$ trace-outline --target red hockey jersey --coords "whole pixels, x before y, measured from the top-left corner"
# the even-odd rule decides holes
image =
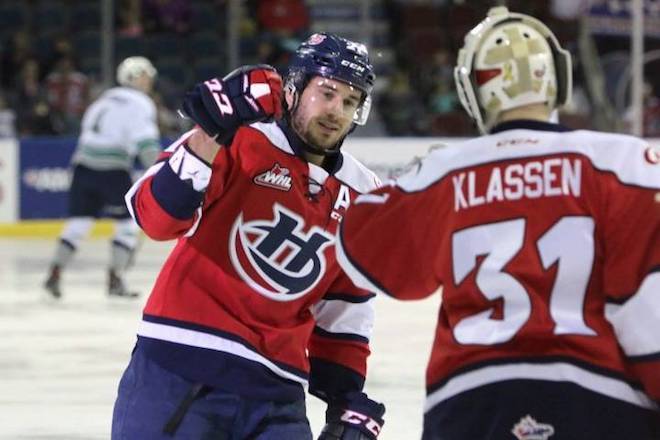
[[[149,169],[125,197],[133,216],[148,236],[157,240],[179,239],[160,273],[146,305],[138,334],[138,346],[164,367],[191,379],[255,397],[286,400],[298,395],[307,381],[311,363],[310,391],[322,397],[363,386],[373,318],[373,294],[354,286],[335,262],[334,235],[347,207],[356,195],[377,188],[378,178],[347,153],[339,154],[331,171],[307,162],[299,156],[300,140],[283,124],[259,123],[239,129],[230,146],[221,148],[211,167],[196,156],[185,143],[192,130],[167,148],[161,161]]]
[[[340,263],[358,286],[406,300],[428,297],[442,286],[442,302],[431,358],[427,370],[427,411],[453,396],[488,384],[511,379],[531,379],[572,382],[597,393],[652,409],[660,395],[660,154],[645,142],[629,136],[583,131],[566,131],[553,124],[513,123],[505,131],[432,151],[415,170],[380,189],[357,198],[341,226],[337,250]]]

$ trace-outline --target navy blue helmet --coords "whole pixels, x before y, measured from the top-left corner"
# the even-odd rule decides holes
[[[315,33],[303,42],[291,58],[285,83],[287,87],[292,87],[294,92],[301,93],[312,77],[316,75],[344,82],[363,91],[362,102],[353,119],[356,124],[362,125],[366,123],[371,104],[371,92],[374,86],[375,76],[373,67],[370,63],[366,46],[329,33]]]

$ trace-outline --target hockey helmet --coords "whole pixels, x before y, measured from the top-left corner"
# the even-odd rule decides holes
[[[510,12],[505,6],[490,8],[487,17],[466,35],[463,48],[459,52],[454,74],[459,98],[464,108],[482,133],[488,132],[503,111],[535,103],[545,103],[551,110],[569,103],[572,89],[572,69],[570,53],[561,47],[557,39],[547,26],[540,21],[528,15]]]
[[[296,95],[303,91],[311,78],[316,75],[340,81],[356,88],[363,92],[362,101],[353,117],[353,123],[363,126],[367,120],[371,106],[371,92],[374,86],[375,78],[374,69],[369,60],[367,47],[363,44],[348,40],[330,33],[315,33],[302,43],[292,56],[286,77],[285,86]],[[295,110],[298,97],[292,106]]]
[[[153,79],[156,75],[157,71],[153,64],[147,58],[140,56],[131,56],[122,61],[117,68],[116,78],[118,83],[123,86],[133,86],[135,80],[143,74],[145,74]]]

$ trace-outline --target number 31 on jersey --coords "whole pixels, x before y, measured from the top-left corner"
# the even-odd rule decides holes
[[[461,319],[453,328],[454,336],[459,343],[488,345],[507,342],[513,338],[532,315],[531,297],[521,282],[503,269],[520,252],[524,244],[526,219],[515,219],[496,223],[475,226],[456,232],[452,237],[453,276],[455,285],[459,286],[476,266],[478,256],[486,256],[477,271],[475,281],[481,293],[489,300],[503,299],[503,319],[492,319],[492,308]],[[583,306],[594,258],[594,221],[591,217],[567,216],[556,222],[535,244],[544,269],[548,270],[553,264],[558,263],[557,275],[550,295],[549,312],[555,324],[554,334],[596,335],[595,331],[586,325],[583,315]]]

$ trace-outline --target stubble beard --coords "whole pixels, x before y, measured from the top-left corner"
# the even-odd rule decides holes
[[[339,138],[332,140],[326,140],[320,136],[316,135],[312,127],[317,121],[313,119],[309,120],[306,127],[303,121],[299,117],[293,116],[292,121],[293,128],[302,139],[311,146],[319,149],[328,150],[334,147],[337,143]]]

